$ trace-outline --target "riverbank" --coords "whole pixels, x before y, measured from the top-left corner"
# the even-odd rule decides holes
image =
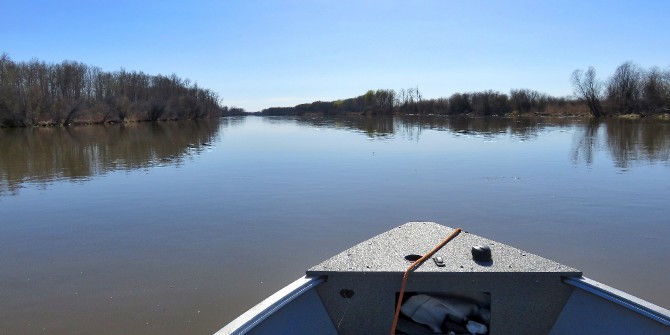
[[[4,128],[27,127],[62,127],[77,126],[100,125],[107,125],[130,124],[137,123],[160,122],[190,121],[203,120],[214,120],[222,117],[241,116],[251,115],[241,110],[238,112],[231,112],[223,113],[219,116],[209,116],[197,118],[163,118],[154,120],[138,118],[126,118],[122,120],[118,117],[109,119],[101,118],[100,117],[96,118],[85,117],[72,119],[69,123],[60,123],[53,120],[39,120],[34,124],[30,125],[26,124],[16,125],[12,125],[0,124],[0,129]]]
[[[146,74],[142,72],[121,70],[113,72],[102,71],[99,67],[87,65],[76,61],[66,61],[56,64],[50,64],[36,60],[25,62],[13,62],[6,53],[0,56],[0,126],[9,127],[34,126],[54,126],[78,124],[92,124],[192,119],[212,118],[245,112],[239,108],[223,106],[217,93],[201,87],[187,79],[183,79],[174,74],[168,76]]]

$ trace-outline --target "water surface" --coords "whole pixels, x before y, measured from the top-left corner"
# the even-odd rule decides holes
[[[302,275],[305,269],[350,246],[407,221],[428,220],[465,229],[581,269],[585,275],[668,308],[670,304],[670,262],[670,222],[666,208],[670,193],[670,123],[641,120],[536,119],[532,118],[245,118],[225,118],[215,122],[184,122],[36,129],[0,129],[0,333],[15,334],[157,334],[212,333],[266,296]]]

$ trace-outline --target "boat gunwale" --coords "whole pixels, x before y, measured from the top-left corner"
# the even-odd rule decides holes
[[[581,277],[572,277],[563,279],[563,283],[573,286],[582,290],[600,297],[625,308],[667,326],[670,326],[670,311],[657,305],[594,280],[583,276]]]
[[[325,281],[325,276],[303,276],[289,284],[251,308],[214,334],[215,335],[244,335],[251,331],[259,324],[286,305]]]

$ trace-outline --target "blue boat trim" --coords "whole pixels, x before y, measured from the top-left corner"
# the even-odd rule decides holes
[[[593,294],[637,313],[643,315],[660,323],[670,327],[670,311],[651,303],[621,291],[591,279],[583,277],[574,277],[572,278],[565,278],[563,282]]]

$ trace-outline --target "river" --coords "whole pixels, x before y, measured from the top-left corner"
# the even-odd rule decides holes
[[[249,116],[207,121],[189,121],[55,128],[0,129],[0,334],[211,334],[265,297],[304,274],[305,270],[339,251],[407,221],[434,221],[503,242],[582,270],[585,275],[665,307],[670,307],[670,219],[667,209],[670,192],[670,121],[616,119],[596,120],[568,118],[453,118],[431,117],[377,118],[275,118]]]

